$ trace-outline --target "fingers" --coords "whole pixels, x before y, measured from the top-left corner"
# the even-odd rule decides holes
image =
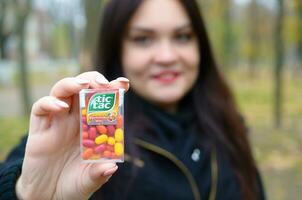
[[[127,90],[128,92],[130,85],[129,86],[129,81],[128,79],[123,77],[120,77],[110,82],[109,84],[111,88],[124,88],[126,92]]]
[[[34,104],[32,108],[32,114],[38,116],[49,115],[47,114],[59,112],[63,110],[65,110],[69,108],[69,105],[63,101],[62,101],[51,96],[47,96],[43,97],[36,102]]]
[[[88,175],[89,176],[84,176],[83,183],[83,190],[86,194],[90,194],[94,192],[98,189],[105,183],[106,183],[113,174],[117,171],[118,167],[115,163],[95,163],[89,168]]]
[[[76,78],[84,79],[85,80],[89,80],[89,87],[92,88],[100,88],[104,87],[104,88],[108,87],[108,85],[109,81],[100,73],[96,71],[91,71],[89,72],[85,72],[77,76]]]
[[[51,90],[50,95],[59,98],[67,98],[73,95],[78,93],[81,89],[88,88],[89,86],[89,80],[85,79],[77,78],[64,78],[56,83]]]
[[[110,82],[101,74],[99,72],[94,71],[90,72],[87,72],[83,73],[76,77],[79,78],[89,80],[90,80],[90,88],[124,88],[126,92],[127,91],[129,90],[129,81],[128,79],[124,77],[120,77]]]
[[[90,71],[92,72],[86,72],[72,78],[65,78],[59,81],[55,84],[51,90],[50,95],[62,99],[70,97],[75,94],[79,93],[80,90],[87,88],[100,88],[98,89],[105,88],[123,88],[127,91],[129,88],[129,82],[128,78],[120,77],[110,82],[101,74],[100,73],[95,71]]]

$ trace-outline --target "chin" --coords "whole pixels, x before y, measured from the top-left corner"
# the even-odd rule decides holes
[[[158,93],[156,97],[155,96],[155,101],[156,101],[160,104],[166,104],[164,105],[170,104],[174,104],[180,101],[184,96],[184,94],[183,93],[179,93],[171,92],[172,93],[166,92],[162,92],[164,93]],[[159,94],[161,95],[158,95]]]

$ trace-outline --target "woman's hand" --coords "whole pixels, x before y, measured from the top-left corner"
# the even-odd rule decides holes
[[[117,169],[116,163],[85,163],[81,161],[80,153],[79,134],[79,99],[78,94],[81,89],[88,88],[122,88],[129,89],[129,81],[125,78],[119,78],[109,83],[104,76],[97,72],[86,72],[76,77],[63,79],[56,83],[51,90],[50,95],[40,99],[33,105],[31,113],[29,133],[21,175],[17,182],[16,189],[17,196],[22,199],[88,199],[90,195],[103,185]]]

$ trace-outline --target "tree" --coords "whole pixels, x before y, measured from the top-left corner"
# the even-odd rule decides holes
[[[81,71],[90,70],[91,70],[92,64],[93,64],[92,59],[93,52],[95,51],[96,47],[96,43],[99,31],[100,16],[102,8],[106,1],[92,0],[83,0],[85,12],[86,20],[86,24],[84,36],[83,41],[83,46],[81,56],[81,67],[82,67]]]
[[[232,63],[231,62],[232,58],[231,58],[233,54],[234,42],[232,28],[232,22],[231,13],[232,1],[230,0],[225,0],[220,3],[223,4],[223,9],[222,14],[223,26],[222,37],[223,45],[222,43],[224,54],[224,62],[227,67],[230,67]]]
[[[199,1],[204,12],[206,19],[205,21],[210,33],[211,40],[213,44],[215,52],[217,55],[218,60],[220,64],[226,67],[230,67],[232,63],[231,62],[234,51],[235,42],[233,34],[232,21],[232,14],[231,16],[232,11],[233,1],[231,0],[226,0],[222,1],[218,0],[205,0]]]
[[[3,46],[4,48],[4,43],[3,38],[4,40],[3,33],[4,21],[5,15],[6,5],[6,1],[1,1],[0,4],[0,58],[3,58],[4,51]]]
[[[293,77],[298,77],[299,79],[299,76],[302,70],[302,20],[302,4],[301,0],[291,0],[293,1],[289,1],[286,5],[286,15],[284,19],[286,28],[284,30],[285,38],[284,36],[286,46],[289,50],[289,61],[291,72],[293,75]]]
[[[297,66],[298,70],[297,68],[295,72],[293,73],[298,74],[297,72],[302,70],[302,34],[302,4],[301,0],[295,0],[291,3],[293,3],[294,9],[293,7],[295,13],[296,19],[296,24],[295,22],[296,27],[295,30],[297,38],[296,39],[296,55],[298,64],[300,67]]]
[[[258,0],[251,0],[251,2],[249,3],[247,15],[248,19],[247,18],[248,24],[248,28],[247,26],[248,33],[247,46],[246,51],[247,49],[247,60],[249,72],[249,76],[251,77],[255,77],[257,60],[258,60],[259,56],[259,47],[260,49],[259,42],[259,33],[258,29],[259,21],[258,15],[259,17],[259,7],[257,1]]]
[[[26,38],[26,23],[28,16],[29,13],[31,9],[31,0],[14,0],[16,11],[17,20],[16,29],[16,34],[19,40],[18,53],[19,51],[19,68],[20,88],[25,116],[28,116],[30,112],[30,104],[31,104],[29,91],[28,74],[28,66],[25,46]]]
[[[2,59],[7,57],[6,54],[4,47],[9,34],[6,32],[5,27],[5,20],[8,4],[8,2],[4,0],[0,2],[0,58],[2,58]]]
[[[284,59],[284,44],[282,35],[283,25],[284,8],[284,4],[283,0],[277,0],[277,6],[278,6],[276,19],[275,32],[275,63],[274,77],[275,79],[275,94],[274,115],[274,124],[276,128],[280,128],[282,125],[282,85],[283,87],[282,80],[283,65]]]

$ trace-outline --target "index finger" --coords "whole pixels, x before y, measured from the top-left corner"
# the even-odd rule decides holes
[[[120,77],[110,82],[100,73],[96,71],[92,71],[90,72],[86,72],[81,74],[77,76],[79,78],[86,79],[90,80],[89,87],[90,88],[96,89],[121,88],[125,89],[125,91],[128,91],[130,86],[129,85],[129,81],[128,79],[124,77]]]
[[[124,88],[126,92],[128,91],[130,86],[129,81],[127,78],[123,77],[120,77],[110,82],[109,85],[110,88]]]
[[[50,96],[53,96],[59,98],[67,98],[75,94],[79,93],[80,89],[81,90],[89,87],[89,81],[85,79],[70,77],[69,78],[65,78],[57,82],[52,88],[50,92]]]

